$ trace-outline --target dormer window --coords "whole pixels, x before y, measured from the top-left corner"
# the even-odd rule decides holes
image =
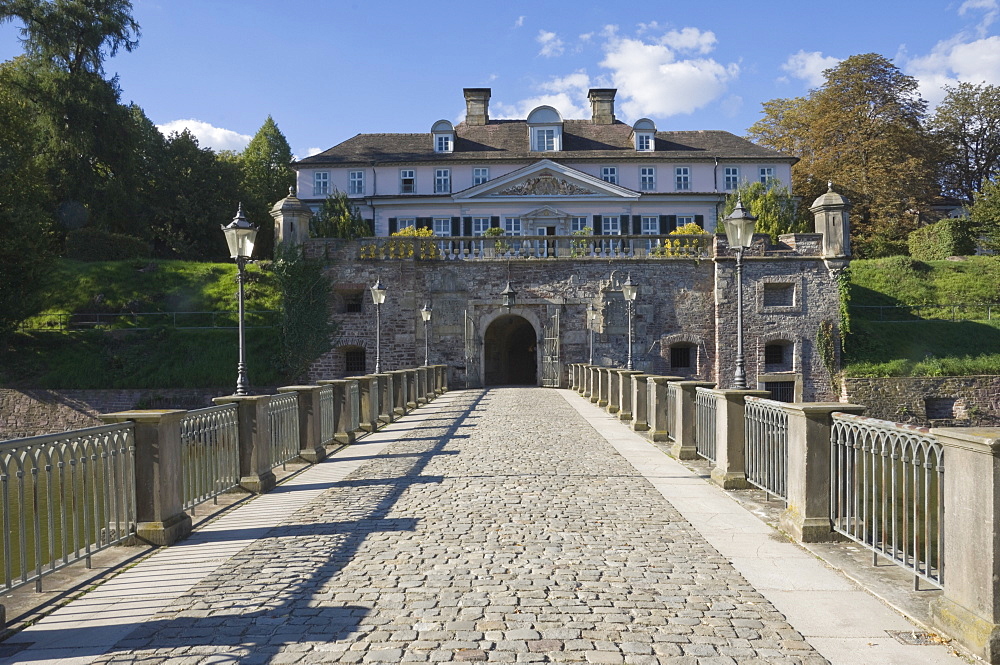
[[[655,150],[655,134],[656,130],[655,125],[652,121],[647,118],[643,118],[636,122],[633,128],[633,133],[635,148],[636,151],[647,152],[651,152]]]
[[[455,133],[453,126],[448,120],[438,120],[432,127],[433,146],[436,153],[452,153],[454,149]]]
[[[540,106],[532,111],[528,116],[527,121],[529,132],[530,151],[539,152],[550,152],[562,150],[562,137],[563,121],[559,113],[554,108],[547,106]]]

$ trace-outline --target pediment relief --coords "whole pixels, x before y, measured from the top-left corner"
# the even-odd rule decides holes
[[[538,176],[532,177],[506,188],[494,192],[492,196],[554,196],[591,195],[599,193],[594,190],[579,185],[566,179],[558,178],[550,174],[543,174]]]

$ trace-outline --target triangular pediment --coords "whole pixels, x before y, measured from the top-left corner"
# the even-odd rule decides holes
[[[640,195],[636,192],[604,181],[588,174],[550,160],[542,160],[505,175],[455,194],[454,199],[492,199],[555,198],[592,199],[621,198],[635,199]]]
[[[531,220],[562,219],[570,217],[570,213],[558,209],[552,206],[546,205],[526,213],[520,215],[522,219]]]

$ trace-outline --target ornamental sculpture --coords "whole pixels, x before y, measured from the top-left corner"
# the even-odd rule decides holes
[[[557,179],[552,176],[545,175],[527,179],[520,183],[499,191],[494,195],[503,196],[523,196],[540,195],[544,196],[561,195],[579,195],[594,194],[593,191],[579,186],[565,180]]]

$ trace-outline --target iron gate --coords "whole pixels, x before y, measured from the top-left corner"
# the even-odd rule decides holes
[[[473,314],[468,309],[464,311],[465,319],[464,331],[465,337],[465,362],[466,388],[476,388],[483,386],[480,368],[481,348],[482,344]]]
[[[557,308],[555,313],[550,317],[544,331],[544,337],[542,371],[542,387],[561,388],[561,369],[559,359],[559,312]]]

